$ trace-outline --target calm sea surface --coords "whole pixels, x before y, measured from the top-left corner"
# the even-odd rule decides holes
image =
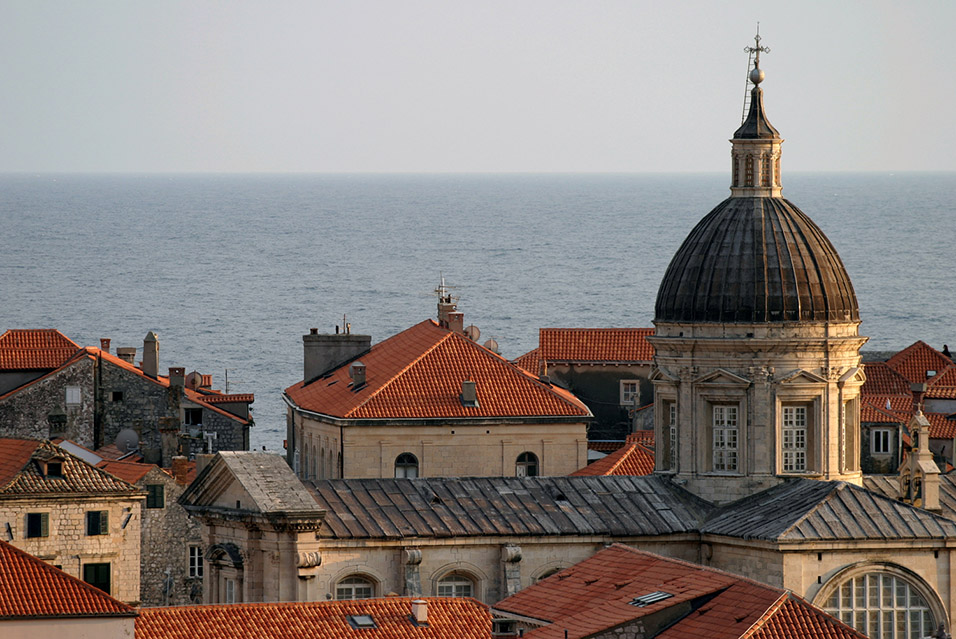
[[[255,392],[253,446],[278,449],[285,434],[281,390],[302,377],[302,336],[311,326],[330,333],[346,314],[354,333],[371,333],[374,343],[435,314],[434,290],[441,272],[454,287],[467,323],[481,328],[481,341],[493,336],[509,359],[536,347],[538,327],[651,326],[656,291],[670,258],[696,222],[729,194],[726,174],[699,175],[237,175],[170,176],[0,175],[0,328],[57,328],[81,345],[98,345],[100,337],[111,337],[113,346],[139,346],[149,329],[160,335],[160,370],[174,365],[213,374],[218,389],[228,368],[231,392]],[[787,174],[784,194],[822,227],[843,258],[858,295],[869,350],[899,349],[920,338],[935,347],[956,343],[953,315],[956,256],[956,174]]]

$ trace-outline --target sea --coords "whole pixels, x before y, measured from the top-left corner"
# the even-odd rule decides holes
[[[0,332],[10,328],[56,328],[81,345],[98,346],[100,338],[111,338],[112,347],[141,346],[149,330],[160,339],[160,371],[176,365],[213,375],[215,388],[255,395],[252,447],[280,451],[286,434],[282,390],[303,377],[301,336],[313,328],[330,333],[343,324],[377,342],[436,314],[434,291],[444,277],[469,324],[480,328],[479,342],[495,339],[503,356],[512,359],[536,347],[540,327],[652,327],[655,296],[668,262],[695,223],[729,194],[726,174],[430,174],[150,175],[0,174]],[[820,225],[840,253],[857,292],[867,350],[892,351],[922,340],[939,349],[956,341],[954,322],[956,248],[956,173],[787,173],[783,194]]]

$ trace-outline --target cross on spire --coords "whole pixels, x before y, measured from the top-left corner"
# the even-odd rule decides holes
[[[754,62],[755,68],[759,68],[760,52],[766,53],[770,53],[770,48],[760,45],[761,37],[759,34],[759,21],[757,24],[757,29],[755,37],[755,46],[751,47],[752,46],[745,47],[744,51],[755,55]]]

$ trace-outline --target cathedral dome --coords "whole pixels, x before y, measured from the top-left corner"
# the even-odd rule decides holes
[[[858,305],[852,284],[836,250],[821,230],[798,208],[782,197],[731,197],[717,206],[692,230],[671,261],[659,290],[655,308],[655,322],[732,322],[749,323],[807,321],[859,321]]]
[[[655,310],[655,322],[702,322],[755,323],[805,321],[812,322],[859,322],[858,306],[852,284],[838,254],[823,232],[799,209],[781,196],[780,162],[782,138],[767,118],[760,85],[765,75],[759,67],[759,52],[769,50],[761,46],[757,35],[757,47],[746,49],[756,55],[749,77],[753,87],[750,93],[749,113],[733,136],[731,197],[720,204],[696,225],[672,259],[659,289]]]

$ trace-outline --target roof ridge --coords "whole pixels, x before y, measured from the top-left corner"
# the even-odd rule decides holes
[[[825,494],[824,499],[816,500],[811,508],[804,511],[802,515],[795,520],[790,525],[777,535],[778,539],[782,538],[792,531],[792,530],[805,521],[820,508],[823,502],[828,499],[834,494],[845,487],[849,483],[842,481],[835,482],[820,482],[831,484]],[[806,480],[809,481],[819,481],[817,480]]]
[[[740,635],[739,639],[747,639],[751,637],[765,625],[775,613],[779,611],[789,598],[792,593],[787,588],[753,623],[745,632]]]
[[[444,343],[453,332],[448,330],[447,334],[440,337],[436,342],[426,349],[391,377],[383,384],[362,401],[345,413],[344,417],[348,418],[361,408],[365,406],[384,391],[385,389],[390,387],[407,372],[427,355],[434,351],[440,344]],[[420,326],[426,326],[429,322],[432,328],[441,328],[429,318],[405,330],[410,330]],[[403,331],[377,344],[372,347],[378,346],[403,333]]]

